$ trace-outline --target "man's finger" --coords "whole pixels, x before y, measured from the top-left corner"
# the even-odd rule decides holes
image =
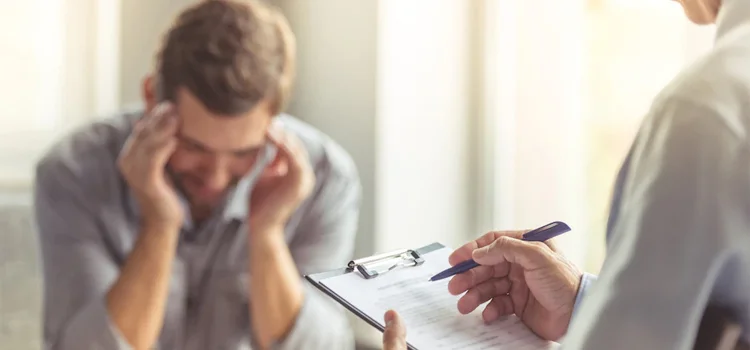
[[[274,157],[273,161],[265,167],[263,171],[260,176],[261,179],[269,179],[278,177],[286,175],[288,168],[286,158],[277,154]]]
[[[504,236],[519,238],[529,230],[524,230],[520,231],[495,231],[487,233],[480,237],[463,245],[463,246],[455,250],[449,257],[449,262],[452,266],[472,258],[473,251],[477,249],[491,244],[498,238]]]
[[[177,130],[177,126],[176,117],[169,117],[163,126],[159,128],[154,127],[147,136],[140,140],[143,148],[142,151],[150,155],[156,153],[172,152],[167,150],[167,145],[170,143],[176,143],[176,139],[175,137]]]
[[[152,112],[137,122],[133,132],[137,141],[149,150],[147,152],[152,152],[165,144],[177,131],[177,117],[171,105],[165,104],[160,104],[152,110]]]
[[[491,244],[473,251],[472,258],[481,265],[494,265],[508,262],[519,265],[526,270],[536,269],[544,266],[548,263],[553,251],[548,246],[543,243],[537,242],[528,242],[518,239],[505,236],[500,237]]]
[[[481,283],[493,278],[501,278],[507,276],[511,265],[507,263],[493,266],[479,266],[464,273],[455,276],[449,281],[448,288],[449,292],[454,295],[458,295]]]
[[[383,350],[407,350],[406,335],[406,329],[399,315],[394,310],[389,310],[384,316],[386,327],[383,336]]]
[[[165,166],[174,152],[177,146],[177,141],[173,138],[167,139],[165,143],[161,145],[157,152],[153,154],[152,162],[155,164],[154,171],[160,167]]]
[[[165,102],[157,105],[150,111],[143,116],[137,123],[142,124],[144,129],[150,131],[157,128],[156,127],[158,124],[163,123],[166,116],[173,114],[174,109],[170,103]]]
[[[279,126],[275,124],[269,128],[268,135],[269,140],[277,147],[278,156],[280,156],[286,159],[289,172],[294,173],[298,173],[304,170],[306,166],[309,166],[307,152],[303,144],[296,136],[289,133],[284,130]]]
[[[463,314],[467,314],[475,310],[476,308],[495,297],[507,294],[510,290],[511,285],[509,279],[505,278],[493,279],[482,283],[471,289],[463,296],[459,300],[457,304],[458,310]]]
[[[493,322],[501,317],[513,314],[514,313],[513,302],[509,295],[502,295],[493,298],[491,302],[487,304],[487,305],[482,313],[483,320],[487,323]]]

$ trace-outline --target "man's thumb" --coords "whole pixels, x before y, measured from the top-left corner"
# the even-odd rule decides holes
[[[399,315],[394,310],[390,310],[384,315],[385,323],[385,329],[383,337],[383,350],[407,350],[406,339],[406,329]]]

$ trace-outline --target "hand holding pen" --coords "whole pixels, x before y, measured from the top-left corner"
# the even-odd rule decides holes
[[[455,267],[462,263],[466,264],[459,268],[464,271],[453,276],[448,285],[449,293],[456,295],[465,294],[458,300],[458,310],[464,314],[468,314],[484,303],[489,301],[482,314],[484,322],[492,322],[503,316],[515,314],[538,335],[549,340],[557,340],[565,334],[569,323],[582,273],[558,251],[553,242],[549,240],[550,231],[535,234],[551,224],[536,230],[528,231],[490,232],[473,241],[467,243],[453,252],[449,258],[451,265]],[[558,226],[553,236],[569,230],[565,224],[557,223],[565,226]],[[473,263],[465,263],[471,259],[476,263],[477,267],[469,268]]]
[[[557,221],[527,232],[521,235],[521,240],[531,242],[544,242],[564,233],[570,231],[568,224]],[[438,281],[470,270],[480,265],[473,259],[468,259],[457,264],[437,274],[430,279],[430,281]]]

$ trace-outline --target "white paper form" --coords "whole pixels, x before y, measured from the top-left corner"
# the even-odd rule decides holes
[[[358,271],[321,280],[323,284],[383,326],[383,314],[390,309],[396,310],[402,317],[407,327],[407,341],[418,349],[461,349],[468,350],[491,349],[554,349],[558,344],[540,339],[514,316],[505,317],[488,325],[481,318],[482,305],[470,315],[461,315],[457,310],[456,304],[459,297],[450,295],[447,289],[448,279],[435,282],[428,281],[431,276],[449,267],[448,258],[451,250],[446,247],[424,255],[425,261],[421,266],[399,268],[372,279],[364,279]]]

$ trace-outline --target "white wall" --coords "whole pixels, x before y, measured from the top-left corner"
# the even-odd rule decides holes
[[[379,196],[376,181],[376,62],[377,1],[327,0],[281,0],[275,2],[283,9],[297,38],[298,54],[298,72],[293,99],[288,112],[314,125],[343,145],[355,160],[361,176],[364,199],[361,212],[360,228],[355,251],[357,257],[373,253],[375,226],[375,200]]]
[[[157,48],[165,32],[177,14],[188,5],[196,2],[198,0],[119,0],[121,8],[120,19],[123,30],[121,36],[120,46],[121,56],[121,64],[119,74],[119,95],[120,103],[127,105],[141,102],[141,83],[146,74],[152,71]]]

